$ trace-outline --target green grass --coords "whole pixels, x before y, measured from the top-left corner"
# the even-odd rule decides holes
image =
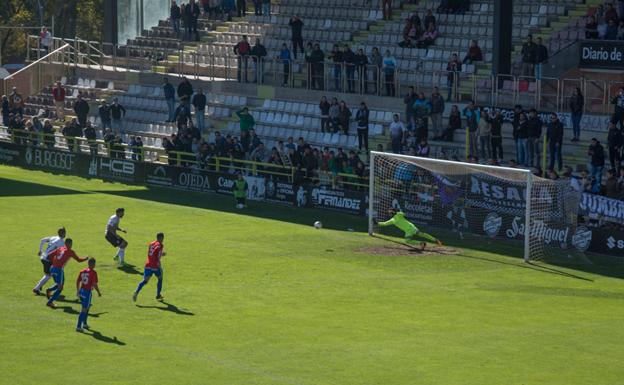
[[[364,219],[336,214],[256,204],[244,212],[235,211],[230,197],[122,185],[0,166],[0,223],[3,247],[0,286],[0,384],[256,384],[349,385],[353,384],[528,385],[610,385],[622,383],[624,376],[624,290],[619,273],[609,270],[602,274],[551,266],[528,266],[518,259],[497,254],[494,250],[514,250],[508,244],[481,244],[491,252],[469,250],[464,243],[462,255],[390,257],[354,252],[362,246],[388,244],[364,234]],[[96,256],[103,297],[94,297],[90,326],[98,333],[79,334],[74,331],[79,304],[74,301],[73,282],[81,265],[71,260],[66,268],[67,298],[56,311],[45,307],[45,300],[29,292],[42,273],[36,252],[39,238],[52,234],[59,225],[65,225],[79,255]],[[119,205],[127,209],[121,226],[128,229],[127,260],[142,272],[147,244],[159,230],[166,233],[164,304],[155,301],[155,280],[146,285],[135,306],[130,296],[142,276],[113,268],[113,249],[103,240],[105,221]],[[316,231],[310,224],[320,218],[327,228]]]

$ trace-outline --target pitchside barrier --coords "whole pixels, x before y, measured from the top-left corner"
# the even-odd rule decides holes
[[[369,199],[367,181],[355,182],[356,175],[338,174],[331,178],[308,177],[291,167],[281,166],[223,158],[216,158],[206,163],[197,162],[193,154],[177,153],[168,158],[162,155],[162,149],[122,147],[118,149],[108,149],[102,141],[97,141],[98,151],[90,153],[88,144],[84,139],[76,138],[73,151],[50,145],[41,140],[38,145],[28,141],[22,143],[0,140],[0,163],[24,168],[132,184],[171,188],[179,190],[209,193],[231,194],[237,172],[243,172],[249,185],[248,199],[294,207],[332,210],[364,217],[368,215]],[[590,218],[596,224],[608,222],[610,227],[585,227],[581,246],[587,251],[620,257],[624,255],[624,202],[596,195],[582,194],[578,213]],[[443,207],[429,207],[428,202],[401,205],[407,217],[417,223],[427,222],[427,218],[444,216]],[[502,220],[497,237],[501,239],[522,239],[522,221],[511,216]],[[467,221],[468,231],[486,236],[484,223],[476,221]],[[573,246],[572,234],[567,234],[568,242]],[[150,153],[158,153],[155,158],[149,156]]]

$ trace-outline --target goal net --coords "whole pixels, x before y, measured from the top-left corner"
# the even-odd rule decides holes
[[[534,176],[527,170],[432,159],[376,152],[371,153],[368,220],[369,218],[369,234],[386,234],[391,230],[376,223],[390,219],[392,208],[403,213],[407,219],[418,226],[420,230],[429,233],[443,242],[452,244],[462,238],[466,247],[489,249],[495,244],[497,252],[521,256],[526,260],[553,259],[568,261],[578,261],[577,255],[586,250],[591,239],[587,231],[577,227],[577,216],[580,194],[571,188],[569,181],[553,181]]]

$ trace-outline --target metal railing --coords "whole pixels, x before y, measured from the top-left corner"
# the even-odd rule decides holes
[[[202,51],[193,52],[163,47],[152,47],[110,44],[79,39],[62,39],[54,38],[54,47],[70,45],[67,55],[50,57],[46,62],[58,64],[57,58],[66,58],[64,64],[80,65],[89,68],[106,69],[114,71],[165,74],[200,79],[246,82],[282,87],[292,87],[333,92],[395,97],[402,98],[407,92],[408,87],[414,86],[418,92],[430,92],[433,87],[437,87],[443,95],[456,102],[474,100],[483,105],[494,106],[511,106],[521,104],[526,108],[550,111],[569,111],[569,99],[574,88],[579,87],[586,97],[585,112],[603,114],[611,112],[611,98],[623,84],[616,81],[591,80],[583,78],[567,79],[543,77],[539,80],[533,77],[506,75],[487,75],[465,72],[451,72],[440,70],[419,70],[389,69],[372,65],[359,66],[342,63],[334,63],[328,60],[321,63],[310,63],[303,60],[291,60],[287,62],[275,57],[235,56],[231,53],[218,53]],[[30,36],[29,41],[29,59],[39,58],[41,52],[38,36]]]
[[[305,180],[311,183],[354,189],[361,189],[368,188],[367,177],[360,177],[355,174],[349,174],[340,172],[334,173],[318,169],[309,171],[299,167],[287,166],[282,164],[268,163],[230,157],[211,156],[202,160],[197,154],[181,151],[167,151],[163,148],[147,146],[133,146],[123,143],[106,142],[100,139],[91,140],[78,136],[72,136],[16,129],[9,129],[6,140],[22,145],[40,146],[58,150],[64,150],[69,152],[108,156],[112,158],[158,163],[167,163],[172,166],[201,169],[209,171],[228,173],[242,173],[255,176],[265,176],[292,182]]]

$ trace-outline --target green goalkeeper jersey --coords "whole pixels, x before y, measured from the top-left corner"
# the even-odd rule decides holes
[[[404,232],[406,236],[415,234],[419,232],[418,228],[413,224],[406,219],[404,212],[398,211],[390,220],[383,222],[379,222],[378,225],[383,227],[393,225],[395,226]]]

